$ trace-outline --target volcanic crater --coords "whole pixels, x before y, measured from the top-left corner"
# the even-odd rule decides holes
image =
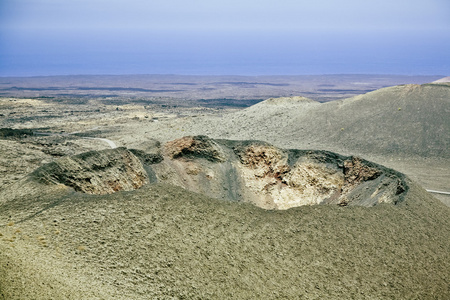
[[[396,204],[402,201],[408,189],[405,175],[355,156],[343,156],[329,151],[282,149],[261,141],[247,141],[215,140],[205,136],[187,136],[164,144],[152,143],[145,150],[121,148],[90,152],[62,159],[44,166],[32,173],[32,177],[47,184],[63,184],[71,187],[80,192],[92,194],[107,194],[119,191],[137,189],[146,184],[158,182],[172,184],[210,197],[233,201],[250,202],[261,208],[280,210],[306,205],[319,205],[326,204],[343,206],[354,205],[370,207],[382,203]]]

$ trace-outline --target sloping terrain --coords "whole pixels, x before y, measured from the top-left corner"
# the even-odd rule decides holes
[[[218,118],[205,117],[179,122],[175,126],[181,128],[181,132],[169,132],[162,127],[152,132],[155,136],[159,132],[174,139],[181,134],[205,134],[215,138],[223,138],[240,140],[251,139],[264,140],[278,147],[290,149],[321,149],[348,155],[356,155],[403,172],[429,189],[449,191],[450,182],[450,84],[407,85],[386,88],[344,100],[323,103],[295,100],[291,103],[284,98],[277,103],[277,98],[261,102],[247,109]],[[450,206],[448,196],[435,195]]]
[[[450,76],[449,76],[433,81],[433,83],[446,83],[450,82]]]
[[[450,293],[448,288],[450,263],[450,226],[449,209],[409,181],[410,189],[403,202],[397,205],[384,204],[369,208],[353,206],[309,206],[279,211],[264,210],[250,204],[212,199],[172,185],[147,185],[133,192],[119,192],[109,195],[92,195],[67,191],[46,192],[51,186],[40,186],[41,195],[23,197],[13,206],[0,205],[0,219],[9,222],[0,226],[0,299],[274,299],[350,299],[449,299]],[[30,211],[29,203],[43,204],[45,208],[38,212]]]
[[[292,104],[284,98],[277,104],[276,99],[270,99],[219,120],[206,121],[198,125],[214,133],[213,137],[237,139],[256,139],[268,141],[282,147],[305,149],[324,149],[339,152],[367,153],[388,156],[414,155],[426,157],[450,157],[450,117],[450,85],[424,84],[426,85],[406,85],[386,88],[348,99],[319,104],[309,101],[298,102],[295,98]]]
[[[402,174],[355,157],[351,158],[324,151],[283,150],[263,142],[214,140],[201,136],[187,137],[164,144],[152,143],[132,152],[122,148],[90,152],[61,159],[43,166],[0,193],[0,298],[7,299],[281,299],[299,298],[326,299],[417,299],[430,298],[445,299],[450,296],[448,286],[450,262],[450,210]],[[145,179],[139,186],[131,184],[136,178]],[[329,204],[283,209],[305,204]],[[131,192],[113,188],[128,185]],[[185,189],[197,190],[203,194],[191,192]],[[256,206],[282,210],[266,210]]]

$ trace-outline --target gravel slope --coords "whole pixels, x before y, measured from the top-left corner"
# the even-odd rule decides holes
[[[39,195],[5,210],[5,206],[0,206],[0,218],[10,220],[9,226],[0,226],[0,299],[265,299],[448,299],[450,295],[448,289],[450,262],[450,210],[416,185],[412,184],[404,203],[397,205],[380,205],[372,208],[325,206],[311,206],[281,211],[267,211],[248,204],[211,199],[170,185],[148,185],[134,192],[121,192],[106,196],[101,196],[64,192],[59,196],[45,197],[52,202],[37,215],[28,210],[27,202],[40,203]]]
[[[320,104],[306,99],[302,101],[295,100],[291,102],[281,98],[279,102],[275,100],[267,100],[242,111],[232,114],[220,119],[213,119],[187,126],[186,130],[199,131],[201,127],[206,131],[210,131],[214,137],[218,136],[235,139],[263,139],[284,147],[324,149],[338,151],[375,154],[390,156],[416,155],[426,157],[450,157],[450,102],[450,85],[406,85],[386,88],[348,99]]]

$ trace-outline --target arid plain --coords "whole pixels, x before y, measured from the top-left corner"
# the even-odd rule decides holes
[[[235,77],[156,76],[90,76],[11,78],[0,78],[0,276],[0,297],[7,299],[281,299],[445,299],[449,296],[450,196],[424,190],[450,191],[450,84],[438,77],[351,75],[321,76]]]

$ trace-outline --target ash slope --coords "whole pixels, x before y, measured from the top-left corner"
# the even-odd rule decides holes
[[[408,181],[409,191],[400,205],[379,205],[371,208],[326,206],[309,206],[280,211],[266,211],[245,203],[219,201],[170,185],[149,185],[132,192],[121,192],[106,196],[74,193],[60,185],[50,186],[34,185],[10,206],[0,205],[0,220],[7,220],[10,226],[1,225],[0,231],[0,299],[146,299],[150,298],[269,299],[291,298],[330,299],[450,299],[448,286],[450,263],[450,226],[449,210],[417,185]],[[323,133],[318,140],[296,132],[307,124],[292,122],[283,117],[295,113],[285,109],[277,116],[253,114],[255,118],[273,120],[264,126],[248,128],[250,119],[242,120],[241,128],[230,126],[240,121],[222,122],[231,128],[219,128],[223,136],[235,134],[237,139],[245,139],[246,130],[252,130],[252,139],[265,135],[260,131],[267,127],[271,141],[284,148],[310,148],[329,149],[334,147]],[[431,98],[414,102],[430,112],[429,119],[448,111],[448,104],[430,111],[423,100],[434,104]],[[351,138],[347,144],[337,140],[335,145],[354,153]],[[371,151],[355,128],[356,140],[362,143],[361,151]],[[416,151],[406,139],[404,146],[407,152]],[[196,134],[205,134],[205,122]],[[390,154],[384,148],[374,147],[376,151]],[[284,133],[290,131],[296,134],[291,137]],[[362,119],[349,112],[351,118]],[[210,124],[213,131],[216,120]],[[438,142],[445,146],[445,139]],[[429,155],[420,148],[422,155]],[[394,104],[394,112],[400,112]],[[335,114],[330,107],[329,115]],[[418,115],[410,114],[412,120]]]
[[[43,199],[42,194],[29,198],[23,198],[13,207],[0,209],[0,219],[7,220],[10,216],[23,215],[22,219],[12,218],[10,225],[0,227],[0,296],[4,299],[263,299],[323,298],[332,299],[448,299],[450,295],[448,289],[450,261],[450,226],[449,209],[413,183],[409,183],[411,189],[400,205],[381,205],[370,208],[327,206],[309,206],[281,211],[267,211],[249,204],[212,199],[172,185],[147,185],[133,192],[120,192],[109,195],[91,195],[55,189]],[[29,210],[28,203],[42,203],[46,208],[39,213]]]
[[[136,190],[103,195],[103,188],[95,195],[77,192],[63,184],[54,184],[53,170],[59,170],[71,164],[76,168],[89,162],[98,166],[91,153],[64,160],[64,164],[49,164],[1,193],[0,219],[9,222],[0,226],[0,296],[4,299],[255,299],[290,299],[294,298],[329,299],[422,299],[431,298],[446,299],[450,296],[448,288],[450,261],[450,210],[408,179],[404,179],[409,189],[397,205],[381,204],[370,208],[354,206],[340,207],[336,205],[305,206],[279,211],[263,210],[249,203],[218,200],[169,184],[147,184]],[[175,159],[191,162],[201,154],[210,162],[224,159],[220,149],[197,147],[198,151],[183,151],[184,147],[166,147],[166,154]],[[100,182],[100,186],[109,181],[103,176],[123,166],[118,160],[111,168],[88,168],[88,174]],[[99,157],[116,154],[130,165],[135,161],[125,149],[104,150]],[[150,159],[151,166],[162,163],[159,159]],[[40,174],[49,181],[37,180]],[[63,176],[62,182],[74,183]],[[128,178],[120,178],[121,182],[128,182]],[[130,179],[136,173],[130,170]]]
[[[450,157],[450,102],[450,84],[405,85],[386,88],[344,100],[322,103],[314,102],[308,99],[291,101],[271,99],[221,119],[205,120],[192,125],[189,129],[199,133],[210,132],[213,137],[235,139],[255,139],[264,140],[284,148],[311,149],[321,149],[344,153],[356,153],[360,155],[381,155],[385,157],[400,156],[439,157],[446,158]]]
[[[446,83],[450,82],[450,76],[449,76],[442,78],[435,81],[432,82],[434,83]]]

